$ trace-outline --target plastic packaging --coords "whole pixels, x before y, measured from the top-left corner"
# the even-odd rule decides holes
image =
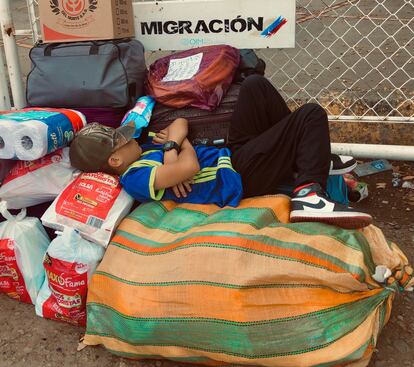
[[[389,170],[392,170],[392,166],[387,160],[383,159],[379,160],[377,160],[357,165],[357,166],[354,170],[354,172],[357,176],[361,177]]]
[[[13,134],[16,127],[16,123],[12,121],[1,119],[0,115],[0,159],[17,159],[15,146],[13,138]]]
[[[51,319],[68,322],[77,325],[86,326],[86,300],[88,285],[89,281],[104,253],[103,248],[86,240],[81,238],[80,234],[74,230],[68,228],[51,242],[43,261],[44,271],[46,275],[45,280],[38,296],[36,303],[36,315]]]
[[[150,121],[155,103],[155,101],[152,97],[148,96],[141,96],[137,101],[134,108],[128,111],[124,117],[121,124],[122,126],[127,124],[133,121],[135,125],[135,131],[134,138],[139,138],[142,132],[143,128],[147,127]]]
[[[392,174],[392,185],[393,187],[397,187],[401,186],[402,181],[401,176],[401,174],[396,172]]]
[[[73,138],[75,133],[85,126],[86,122],[84,115],[77,111],[65,109],[37,108],[32,108],[0,115],[0,136],[3,142],[0,152],[0,158],[7,159],[16,158],[20,160],[35,160],[55,151],[68,145]]]
[[[119,223],[129,212],[132,206],[134,199],[123,190],[119,182],[118,177],[103,173],[82,173],[70,184],[65,189],[55,200],[44,214],[41,219],[44,225],[53,229],[62,230],[66,226],[79,230],[81,236],[88,240],[106,247],[108,245],[114,231]]]
[[[348,173],[343,175],[345,181],[348,188],[348,195],[349,201],[354,202],[359,202],[366,198],[369,194],[368,190],[368,186],[365,182],[361,182],[356,179],[353,175]]]
[[[402,185],[402,188],[409,189],[414,189],[414,182],[408,181],[404,181]]]
[[[4,293],[13,298],[26,303],[31,303],[35,304],[38,293],[44,281],[44,273],[42,263],[50,241],[39,219],[26,217],[26,209],[22,210],[18,215],[14,216],[9,213],[6,209],[5,202],[0,203],[0,213],[7,219],[0,224],[0,293]]]
[[[192,140],[192,145],[194,146],[199,145],[214,146],[218,146],[218,147],[226,145],[225,144],[225,139],[217,139],[201,138],[197,138]]]
[[[62,191],[74,178],[80,172],[71,166],[69,156],[69,148],[64,148],[35,161],[18,161],[3,181],[3,185],[0,188],[0,199],[7,202],[8,209],[19,209],[51,201],[57,197]]]
[[[345,205],[349,205],[349,196],[348,198],[349,193],[346,182],[341,175],[330,175],[328,177],[326,190],[329,198],[337,202]]]

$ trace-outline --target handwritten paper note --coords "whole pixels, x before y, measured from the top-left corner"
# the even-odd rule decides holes
[[[167,73],[165,77],[163,78],[162,82],[177,81],[181,81],[190,79],[196,75],[199,70],[201,63],[203,55],[204,54],[200,53],[195,55],[184,58],[170,60],[169,68]]]

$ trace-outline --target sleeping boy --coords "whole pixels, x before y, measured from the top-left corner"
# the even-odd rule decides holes
[[[70,150],[70,158],[73,166],[83,171],[90,172],[96,172],[101,171],[120,176],[120,181],[125,190],[138,201],[145,202],[152,200],[173,200],[180,203],[184,202],[201,204],[214,203],[221,207],[227,206],[237,206],[242,198],[242,188],[241,177],[232,167],[229,149],[204,146],[193,147],[187,138],[188,128],[187,120],[180,118],[172,123],[168,128],[157,133],[153,139],[140,146],[135,139],[131,139],[135,132],[135,128],[131,124],[115,129],[95,123],[89,125],[80,131],[72,143]]]

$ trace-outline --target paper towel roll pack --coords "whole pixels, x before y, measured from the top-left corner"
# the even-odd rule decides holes
[[[35,160],[68,145],[73,138],[76,132],[86,125],[86,120],[83,114],[75,110],[63,109],[39,108],[31,108],[0,115],[0,159],[4,159]]]

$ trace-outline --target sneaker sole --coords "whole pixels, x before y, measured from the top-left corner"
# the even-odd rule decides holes
[[[290,221],[293,223],[308,222],[315,222],[324,223],[337,226],[346,229],[356,229],[365,227],[372,224],[372,217],[364,213],[352,213],[352,216],[348,213],[337,213],[333,217],[331,213],[314,213],[307,211],[291,211]]]
[[[329,175],[342,175],[350,172],[354,170],[357,166],[357,162],[356,161],[353,165],[342,169],[331,170],[329,171]]]

